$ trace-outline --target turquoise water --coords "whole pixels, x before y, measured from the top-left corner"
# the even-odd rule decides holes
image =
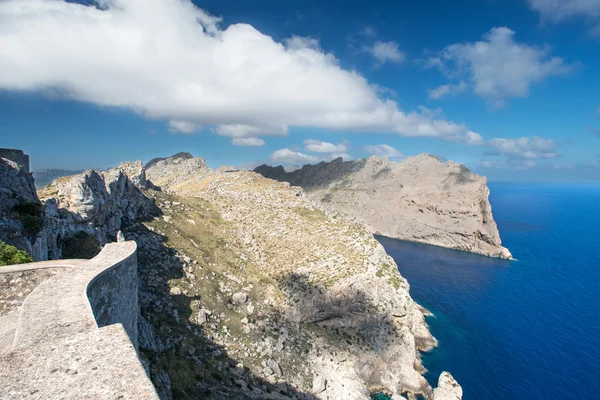
[[[424,365],[429,371],[425,376],[433,385],[442,371],[449,370],[464,388],[464,400],[499,399],[599,399],[600,392],[600,185],[534,184],[490,184],[492,208],[504,243],[518,260],[511,262],[483,257],[461,252],[383,238],[378,238],[397,263],[400,271],[409,281],[413,298],[432,311],[436,316],[427,320],[431,330],[440,343],[438,348],[424,355]]]

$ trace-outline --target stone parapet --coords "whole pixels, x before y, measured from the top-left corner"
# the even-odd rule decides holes
[[[12,336],[11,340],[4,340],[0,343],[8,343],[8,348],[0,349],[0,399],[79,399],[83,398],[104,399],[158,399],[156,392],[137,355],[137,322],[138,316],[136,242],[129,242],[107,244],[99,255],[88,261],[79,260],[38,263],[41,269],[66,267],[65,271],[43,281],[28,295],[19,308],[12,315],[16,329],[3,334]],[[30,271],[38,262],[24,266],[0,267],[0,276],[26,270]],[[1,317],[10,319],[11,315]]]

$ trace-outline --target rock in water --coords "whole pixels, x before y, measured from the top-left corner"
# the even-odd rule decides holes
[[[452,376],[449,372],[443,372],[440,376],[438,382],[438,387],[434,390],[433,395],[433,400],[461,400],[462,398],[463,392],[461,387]]]
[[[501,241],[488,199],[489,191],[485,177],[474,174],[463,165],[451,161],[443,162],[431,155],[421,154],[398,163],[390,162],[387,158],[375,157],[345,162],[337,159],[329,163],[322,162],[316,165],[308,165],[289,173],[282,167],[259,166],[254,170],[266,177],[302,187],[310,198],[317,201],[331,211],[348,215],[363,223],[371,232],[393,238],[419,242],[501,258],[511,258],[510,252],[501,245]]]

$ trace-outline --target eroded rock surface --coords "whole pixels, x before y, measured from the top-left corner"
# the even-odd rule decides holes
[[[47,258],[54,259],[62,257],[61,242],[82,232],[94,237],[100,246],[116,239],[118,232],[127,224],[152,215],[155,211],[153,200],[146,196],[142,191],[148,187],[143,164],[139,162],[122,163],[117,167],[105,172],[87,171],[81,174],[56,179],[49,185],[37,191],[44,204],[44,228],[42,234],[47,245]]]
[[[283,167],[260,166],[254,170],[266,177],[302,187],[310,198],[332,211],[347,215],[364,224],[371,232],[393,238],[414,241],[496,257],[511,258],[510,252],[502,246],[499,234],[488,199],[489,193],[485,177],[474,174],[464,166],[451,161],[443,162],[429,154],[421,154],[398,163],[390,162],[387,158],[375,157],[345,162],[340,158],[328,163],[322,162],[316,165],[306,165],[300,169],[287,173]]]
[[[458,400],[462,399],[463,392],[461,387],[452,376],[449,372],[443,372],[440,376],[438,382],[438,387],[434,391],[433,396],[433,400]]]
[[[165,264],[170,258],[159,243],[146,234],[139,236],[141,263],[154,272],[143,280],[143,310],[162,310],[174,324],[190,325],[190,330],[199,334],[177,340],[164,336],[162,341],[201,365],[223,365],[219,372],[224,379],[240,379],[241,391],[246,398],[274,398],[273,387],[285,398],[309,398],[314,387],[321,399],[368,399],[372,389],[384,388],[390,393],[420,393],[431,397],[431,389],[423,377],[419,351],[436,343],[428,331],[421,310],[409,295],[409,286],[383,248],[361,224],[349,222],[321,209],[300,190],[247,171],[220,170],[211,172],[203,167],[199,173],[186,166],[201,161],[177,158],[159,161],[170,171],[165,174],[158,162],[148,166],[148,177],[159,176],[162,192],[152,192],[164,216],[144,225],[152,232],[166,238],[164,243],[176,253],[176,261]],[[205,377],[199,387],[200,394],[222,390],[235,398],[242,395]],[[163,290],[156,290],[165,284],[162,269],[178,271]],[[145,315],[160,335],[166,332],[156,321],[157,315]],[[250,377],[236,374],[235,363],[249,369]],[[194,344],[193,337],[211,338],[212,344]],[[168,295],[172,287],[181,288],[181,295]],[[189,307],[176,307],[183,298]]]
[[[140,285],[139,298],[142,316],[138,324],[140,356],[161,398],[252,399],[369,399],[371,391],[381,390],[397,396],[421,393],[429,399],[434,393],[424,378],[419,351],[436,344],[427,328],[422,310],[410,297],[408,283],[398,272],[396,264],[362,224],[348,221],[305,196],[303,191],[284,182],[276,182],[251,172],[225,168],[210,172],[202,160],[183,153],[171,158],[153,160],[146,169],[139,163],[124,163],[109,172],[88,171],[76,176],[60,178],[39,192],[45,206],[47,248],[58,249],[58,239],[85,230],[102,244],[118,236],[137,241]]]

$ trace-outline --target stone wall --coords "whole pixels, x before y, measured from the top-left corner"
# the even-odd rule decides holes
[[[20,169],[26,173],[30,173],[29,166],[29,155],[24,154],[22,150],[0,148],[0,158],[4,158],[14,162],[20,166]]]
[[[158,396],[137,354],[137,325],[138,315],[136,244],[130,241],[118,243],[107,244],[99,255],[90,260],[65,260],[0,267],[0,276],[40,269],[64,268],[61,273],[48,277],[31,291],[17,309],[11,310],[10,315],[0,316],[0,322],[12,321],[12,329],[0,329],[0,386],[2,399],[78,399],[82,398],[99,399],[147,399],[158,400]]]
[[[137,323],[139,314],[138,295],[137,262],[136,252],[129,256],[98,275],[88,284],[87,291],[88,298],[98,327],[102,327],[118,323],[122,324],[136,350],[138,349],[138,327]]]

